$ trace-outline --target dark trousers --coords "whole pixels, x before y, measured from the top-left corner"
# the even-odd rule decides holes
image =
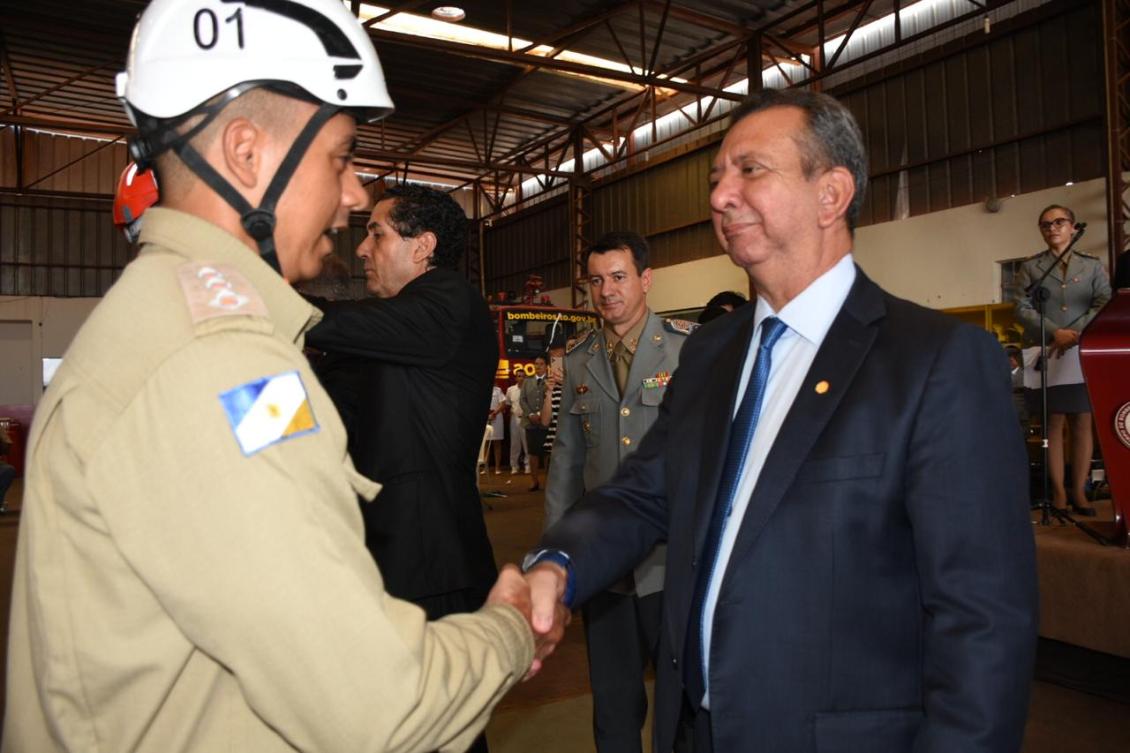
[[[593,721],[595,742],[598,753],[641,753],[641,732],[646,718],[647,706],[644,671],[649,660],[654,666],[661,616],[662,592],[641,597],[605,591],[592,598],[583,609],[584,623],[594,710]]]
[[[16,472],[14,467],[0,460],[0,504],[3,504],[6,493],[16,477]]]
[[[674,749],[674,753],[713,753],[713,746],[710,713],[696,704],[692,705],[684,698],[683,708],[677,728]]]
[[[466,589],[457,591],[411,600],[425,610],[429,622],[450,614],[471,612],[476,611],[483,606],[487,594],[478,589]],[[475,738],[467,753],[488,753],[488,747],[485,733]]]

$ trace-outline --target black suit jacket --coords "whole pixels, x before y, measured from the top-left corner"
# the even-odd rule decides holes
[[[342,416],[349,434],[350,452],[359,471],[384,486],[375,501],[362,504],[367,544],[380,569],[389,593],[410,601],[469,588],[487,593],[497,574],[484,522],[476,480],[477,455],[484,431],[499,353],[488,307],[477,290],[455,271],[433,269],[410,282],[394,298],[343,302],[315,301],[326,317],[307,334],[306,345],[331,354],[315,361],[315,369]]]
[[[1037,606],[1034,549],[1025,490],[1026,461],[1012,410],[1007,362],[1000,346],[985,332],[883,293],[861,272],[815,358],[760,474],[724,576],[715,615],[710,664],[711,707],[715,750],[787,753],[955,753],[1006,753],[1021,748],[1036,637]],[[668,539],[667,575],[656,701],[655,751],[670,751],[683,697],[683,661],[696,573],[720,476],[741,367],[751,337],[755,307],[748,305],[701,328],[686,344],[656,424],[609,484],[590,495],[545,536],[542,544],[571,554],[581,602],[621,576],[658,541]]]

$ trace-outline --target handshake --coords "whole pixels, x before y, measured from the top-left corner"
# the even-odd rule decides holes
[[[529,622],[535,641],[535,659],[522,681],[530,679],[539,672],[545,659],[553,653],[571,619],[571,612],[562,602],[567,580],[565,569],[551,562],[541,562],[524,574],[513,564],[504,565],[487,599],[486,605],[508,604],[518,610]]]

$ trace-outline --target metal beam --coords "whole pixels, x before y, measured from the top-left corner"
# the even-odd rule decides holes
[[[105,136],[130,136],[137,132],[134,128],[117,123],[89,120],[82,120],[66,118],[57,118],[42,116],[31,116],[8,114],[0,114],[0,124],[47,129],[69,130],[89,134]]]
[[[36,101],[85,77],[97,71],[117,63],[117,58],[83,70],[60,83],[34,95],[25,100],[14,103],[12,107],[0,112],[0,116],[15,112],[31,103]]]
[[[491,102],[486,105],[470,105],[466,112],[432,129],[423,135],[409,141],[400,147],[416,152],[426,147],[447,131],[457,126],[485,108],[498,106],[509,90],[536,69],[528,66],[513,76],[499,88],[491,98]],[[561,31],[548,40],[531,43],[518,52],[525,52],[541,45],[555,46],[554,54],[559,50],[559,46],[576,35],[605,21],[629,7],[629,0],[594,16],[584,19]],[[576,126],[580,121],[569,121],[557,124],[570,129]]]
[[[12,102],[12,107],[13,111],[18,111],[19,105],[19,94],[14,78],[10,59],[2,30],[0,30],[0,66],[3,70],[6,83]]]
[[[402,163],[407,162],[426,165],[437,165],[472,171],[488,171],[508,174],[517,173],[534,173],[562,178],[571,178],[571,172],[537,167],[531,165],[496,161],[480,161],[452,159],[442,155],[432,155],[384,150],[360,149],[355,156],[359,159],[380,162]]]
[[[619,81],[645,86],[651,86],[704,96],[711,96],[738,101],[742,99],[741,95],[649,75],[643,75],[524,53],[507,51],[444,40],[431,39],[371,28],[370,35],[387,43],[414,46],[454,55],[566,73],[571,73],[613,81]]]
[[[1117,256],[1130,250],[1130,233],[1127,228],[1130,221],[1130,182],[1127,177],[1130,172],[1130,44],[1126,41],[1130,28],[1130,2],[1126,0],[1102,0],[1104,55],[1106,79],[1107,171],[1107,205],[1109,248],[1109,269],[1112,276],[1117,268]]]
[[[102,143],[96,147],[71,160],[58,168],[38,178],[27,185],[26,188],[32,188],[47,179],[67,169],[81,161],[114,145],[122,141],[123,137],[121,136],[111,141]]]
[[[654,9],[662,9],[668,5],[670,16],[699,26],[728,34],[735,37],[742,38],[748,37],[753,32],[754,28],[737,23],[674,3],[668,3],[663,0],[644,0],[644,4]]]
[[[433,0],[412,0],[396,8],[390,9],[381,15],[375,16],[362,23],[362,26],[367,29],[387,19],[400,13],[409,12],[432,1]],[[354,15],[359,15],[356,11]]]

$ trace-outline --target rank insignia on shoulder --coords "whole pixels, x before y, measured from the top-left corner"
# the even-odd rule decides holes
[[[664,328],[671,332],[686,335],[692,334],[700,325],[697,323],[686,320],[678,319],[664,319]]]
[[[570,353],[586,342],[595,331],[595,330],[590,329],[578,331],[574,337],[567,341],[565,351],[566,355]]]
[[[194,325],[213,318],[228,316],[249,316],[268,317],[267,307],[259,294],[238,269],[231,265],[191,262],[180,266],[176,272]]]
[[[250,456],[276,443],[319,430],[319,426],[313,414],[306,391],[299,372],[295,370],[249,382],[220,394],[219,398],[236,439],[245,456]]]

